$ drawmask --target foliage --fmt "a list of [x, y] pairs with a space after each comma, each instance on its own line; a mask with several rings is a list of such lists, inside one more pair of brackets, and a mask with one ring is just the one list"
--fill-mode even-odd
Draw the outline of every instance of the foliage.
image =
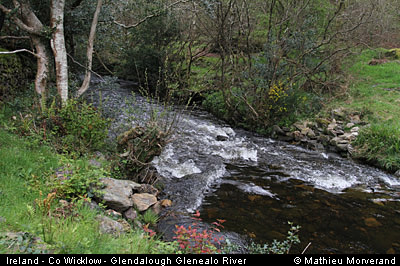
[[[174, 238], [178, 242], [180, 251], [185, 254], [213, 254], [222, 252], [218, 246], [220, 246], [223, 239], [223, 237], [219, 237], [215, 235], [215, 232], [220, 232], [219, 228], [223, 228], [222, 224], [225, 220], [216, 220], [218, 221], [213, 223], [214, 227], [207, 229], [201, 230], [196, 222], [195, 222], [187, 228], [182, 225], [180, 226], [176, 225], [176, 229]], [[199, 220], [200, 213], [197, 211], [193, 218], [195, 220]]]
[[[392, 172], [396, 171], [400, 167], [398, 155], [398, 137], [400, 133], [397, 129], [400, 122], [398, 114], [400, 110], [398, 103], [400, 100], [400, 95], [398, 91], [398, 85], [400, 81], [400, 66], [388, 54], [389, 50], [380, 48], [374, 49], [355, 50], [353, 55], [346, 60], [344, 66], [348, 75], [349, 84], [346, 93], [342, 97], [338, 97], [325, 107], [331, 109], [341, 107], [350, 111], [356, 111], [360, 113], [362, 120], [370, 124], [370, 127], [362, 128], [359, 135], [353, 144], [354, 148], [353, 156], [361, 160], [366, 161], [374, 165]], [[378, 64], [371, 64], [376, 61]]]
[[58, 168], [55, 174], [50, 177], [49, 188], [57, 193], [57, 197], [65, 199], [79, 198], [84, 199], [93, 197], [98, 192], [95, 188], [101, 187], [100, 179], [106, 176], [106, 172], [104, 169], [93, 166], [85, 160], [80, 159], [76, 160], [61, 157], [59, 164], [63, 167]]
[[[21, 90], [27, 88], [27, 83], [26, 79], [30, 76], [28, 75], [29, 71], [29, 66], [23, 66], [21, 62], [21, 58], [15, 54], [9, 54], [7, 55], [0, 55], [0, 100], [5, 100], [11, 96], [14, 96], [21, 92]], [[0, 48], [0, 52], [7, 51], [4, 49]]]
[[294, 226], [292, 222], [287, 222], [290, 226], [286, 240], [282, 241], [279, 241], [275, 240], [270, 244], [265, 244], [263, 245], [257, 244], [253, 242], [249, 245], [248, 249], [250, 254], [289, 254], [290, 250], [292, 246], [300, 243], [300, 238], [299, 240], [298, 234], [300, 227], [301, 226]]
[[44, 245], [37, 243], [37, 237], [27, 232], [16, 233], [16, 236], [11, 237], [6, 234], [2, 235], [0, 233], [0, 254], [1, 252], [1, 246], [7, 247], [7, 249], [13, 253], [30, 254], [48, 254], [49, 252]]
[[62, 108], [55, 110], [48, 109], [47, 119], [52, 127], [52, 133], [58, 136], [64, 147], [67, 151], [74, 151], [83, 152], [87, 150], [97, 150], [104, 147], [108, 132], [109, 120], [102, 117], [101, 112], [91, 105], [86, 103], [87, 102], [80, 103], [76, 100], [72, 99]]
[[137, 81], [142, 88], [149, 89], [149, 93], [154, 94], [156, 88], [162, 90], [157, 92], [162, 95], [165, 88], [163, 83], [166, 78], [165, 74], [168, 67], [167, 60], [169, 53], [168, 47], [178, 38], [181, 30], [172, 10], [165, 10], [163, 6], [163, 1], [134, 1], [137, 3], [131, 3], [130, 9], [139, 16], [145, 17], [151, 15], [157, 14], [136, 27], [129, 29], [126, 44], [126, 48], [121, 55], [122, 64], [120, 66], [118, 72], [120, 76]]
[[150, 209], [143, 214], [142, 219], [145, 224], [148, 224], [153, 226], [156, 225], [159, 219], [158, 215], [153, 211]]
[[12, 116], [13, 129], [9, 124], [8, 128], [16, 130], [20, 134], [26, 136], [30, 136], [33, 141], [48, 142], [52, 144], [58, 151], [78, 155], [78, 156], [87, 152], [99, 150], [105, 147], [110, 120], [103, 117], [100, 111], [91, 104], [73, 99], [69, 100], [64, 107], [58, 107], [54, 99], [52, 103], [47, 109], [40, 112], [35, 106], [31, 109], [20, 107], [25, 104], [24, 97], [18, 97], [12, 105], [11, 110], [19, 108], [26, 109], [25, 111], [20, 111], [18, 116]]
[[[204, 105], [208, 110], [230, 122], [243, 127], [265, 133], [274, 124], [287, 125], [293, 123], [298, 119], [312, 115], [321, 108], [324, 95], [339, 87], [336, 81], [338, 60], [343, 48], [338, 49], [332, 42], [339, 30], [336, 23], [343, 10], [342, 4], [322, 3], [318, 0], [311, 1], [285, 1], [281, 4], [276, 1], [271, 1], [263, 5], [263, 12], [255, 12], [260, 19], [259, 23], [255, 22], [255, 30], [248, 29], [244, 31], [250, 35], [248, 41], [255, 46], [247, 44], [246, 48], [234, 46], [236, 40], [228, 33], [218, 33], [220, 38], [224, 38], [225, 45], [231, 47], [224, 52], [218, 51], [219, 62], [214, 85], [214, 91], [207, 95]], [[227, 11], [226, 15], [235, 18], [236, 13]], [[248, 54], [250, 48], [256, 49], [257, 53]], [[254, 12], [251, 8], [256, 7], [251, 5], [247, 11]]]

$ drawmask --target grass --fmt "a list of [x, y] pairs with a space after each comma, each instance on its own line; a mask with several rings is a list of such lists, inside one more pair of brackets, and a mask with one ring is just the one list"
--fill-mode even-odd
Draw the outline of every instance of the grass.
[[373, 65], [368, 64], [372, 59], [381, 57], [383, 50], [378, 49], [376, 50], [367, 50], [356, 56], [351, 58], [346, 67], [350, 75], [349, 96], [345, 101], [333, 103], [336, 105], [341, 105], [345, 108], [362, 112], [366, 117], [368, 121], [373, 123], [377, 121], [400, 122], [400, 117], [397, 115], [400, 111], [400, 62], [394, 60], [383, 64]]
[[351, 112], [357, 111], [361, 113], [363, 120], [371, 125], [363, 129], [354, 145], [356, 149], [356, 157], [364, 159], [373, 164], [388, 171], [393, 172], [400, 169], [400, 116], [398, 115], [400, 112], [400, 61], [396, 60], [389, 60], [383, 64], [373, 65], [368, 64], [373, 59], [381, 59], [387, 50], [383, 49], [376, 49], [374, 50], [366, 50], [350, 58], [345, 65], [345, 70], [349, 75], [349, 80], [348, 97], [335, 100], [326, 108], [334, 108], [341, 107]]
[[[163, 252], [157, 249], [158, 241], [152, 238], [144, 237], [142, 230], [134, 230], [117, 238], [107, 234], [101, 234], [98, 229], [98, 223], [95, 218], [98, 213], [90, 209], [78, 201], [74, 209], [75, 216], [68, 216], [57, 218], [44, 215], [40, 204], [44, 202], [46, 195], [50, 195], [49, 176], [59, 164], [59, 156], [49, 147], [42, 145], [32, 145], [28, 140], [12, 134], [1, 128], [0, 130], [0, 233], [13, 232], [26, 232], [36, 237], [40, 237], [45, 242], [47, 252], [56, 253], [84, 254], [93, 253], [103, 254], [110, 253], [146, 253]], [[0, 237], [0, 253], [20, 253], [22, 249], [10, 249], [10, 244]], [[51, 210], [61, 206], [57, 199], [47, 201]], [[31, 247], [29, 252], [38, 252], [40, 248]]]

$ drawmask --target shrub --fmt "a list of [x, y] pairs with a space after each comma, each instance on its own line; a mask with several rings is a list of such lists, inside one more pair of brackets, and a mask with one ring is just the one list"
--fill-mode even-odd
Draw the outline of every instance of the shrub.
[[49, 185], [52, 190], [57, 192], [57, 196], [63, 198], [69, 199], [70, 198], [83, 198], [92, 197], [97, 192], [94, 188], [100, 188], [102, 185], [99, 179], [107, 175], [104, 169], [93, 166], [84, 160], [75, 160], [62, 157], [59, 164], [63, 166], [56, 170], [55, 176], [54, 176]]
[[[218, 237], [213, 234], [216, 232], [220, 232], [219, 228], [223, 228], [222, 224], [225, 220], [217, 220], [217, 222], [213, 222], [214, 228], [201, 230], [196, 222], [186, 228], [186, 227], [182, 225], [180, 226], [176, 225], [175, 237], [173, 238], [178, 242], [180, 251], [187, 254], [209, 254], [222, 253], [220, 248], [223, 237]], [[195, 220], [199, 220], [200, 213], [197, 211], [193, 219]]]
[[299, 236], [298, 238], [298, 234], [300, 227], [301, 226], [295, 226], [292, 222], [288, 222], [289, 226], [290, 224], [290, 229], [289, 229], [287, 238], [283, 241], [279, 241], [275, 240], [270, 244], [263, 244], [265, 245], [256, 244], [253, 242], [249, 245], [248, 250], [250, 254], [289, 254], [290, 250], [292, 246], [300, 243]]
[[[35, 107], [30, 110], [18, 111], [17, 115], [13, 115], [10, 123], [6, 127], [11, 130], [16, 131], [19, 135], [28, 136], [35, 142], [48, 142], [60, 152], [64, 152], [79, 155], [92, 151], [100, 150], [105, 147], [110, 120], [102, 116], [101, 112], [92, 105], [85, 102], [80, 102], [74, 99], [70, 99], [63, 107], [58, 106], [55, 100], [52, 103], [46, 110], [41, 111]], [[15, 101], [16, 108], [21, 105], [19, 101]], [[13, 105], [9, 111], [15, 113]], [[26, 102], [22, 98], [21, 101]]]
[[100, 149], [105, 145], [105, 141], [107, 137], [109, 124], [109, 120], [105, 119], [97, 109], [90, 104], [85, 103], [87, 102], [80, 103], [76, 100], [71, 99], [63, 108], [58, 110], [58, 117], [48, 117], [55, 122], [53, 130], [60, 136], [60, 139], [68, 151], [72, 151], [76, 150], [82, 152], [89, 150], [96, 150]]

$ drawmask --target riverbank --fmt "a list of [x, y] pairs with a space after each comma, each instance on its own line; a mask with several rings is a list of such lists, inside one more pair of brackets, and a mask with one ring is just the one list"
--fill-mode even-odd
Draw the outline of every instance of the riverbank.
[[343, 71], [347, 73], [345, 90], [327, 103], [313, 121], [318, 122], [324, 119], [342, 121], [339, 138], [331, 139], [330, 144], [337, 147], [339, 151], [352, 158], [369, 164], [382, 169], [391, 173], [399, 173], [400, 165], [400, 119], [398, 115], [400, 111], [400, 64], [399, 57], [395, 50], [379, 49], [369, 49], [357, 53], [347, 58], [343, 66]]
[[115, 225], [120, 217], [112, 217], [113, 213], [107, 212], [102, 208], [95, 209], [86, 195], [66, 200], [59, 198], [56, 194], [55, 187], [62, 188], [55, 184], [54, 176], [61, 172], [54, 170], [66, 166], [66, 162], [70, 163], [69, 167], [74, 169], [76, 175], [81, 175], [84, 179], [99, 173], [105, 169], [90, 166], [91, 156], [71, 161], [64, 158], [48, 146], [35, 144], [28, 139], [11, 134], [0, 128], [0, 176], [0, 200], [2, 208], [0, 210], [0, 253], [57, 253], [80, 254], [96, 253], [100, 254], [143, 253], [147, 254], [168, 252], [168, 245], [150, 236], [144, 231], [125, 222], [120, 233]]
[[[287, 123], [285, 116], [273, 126], [263, 129], [261, 133], [276, 139], [288, 142], [314, 150], [339, 153], [344, 157], [350, 158], [379, 168], [391, 173], [397, 173], [400, 177], [400, 118], [398, 114], [400, 110], [400, 65], [399, 56], [396, 49], [392, 50], [380, 48], [356, 51], [350, 56], [346, 58], [342, 64], [342, 70], [345, 74], [342, 78], [340, 89], [332, 94], [319, 96], [322, 100], [319, 111], [301, 115], [292, 122]], [[214, 112], [215, 106], [207, 109], [219, 117], [219, 112]], [[231, 122], [229, 118], [222, 117], [226, 122]], [[211, 101], [206, 101], [207, 108]], [[298, 107], [300, 110], [304, 107]]]

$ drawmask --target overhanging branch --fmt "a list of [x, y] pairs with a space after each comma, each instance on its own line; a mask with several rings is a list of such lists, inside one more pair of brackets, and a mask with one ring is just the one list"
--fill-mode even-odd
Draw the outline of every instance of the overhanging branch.
[[40, 57], [39, 55], [29, 50], [25, 49], [17, 49], [19, 50], [9, 51], [0, 51], [0, 55], [3, 54], [14, 54], [22, 52], [27, 52], [35, 56], [36, 57]]

